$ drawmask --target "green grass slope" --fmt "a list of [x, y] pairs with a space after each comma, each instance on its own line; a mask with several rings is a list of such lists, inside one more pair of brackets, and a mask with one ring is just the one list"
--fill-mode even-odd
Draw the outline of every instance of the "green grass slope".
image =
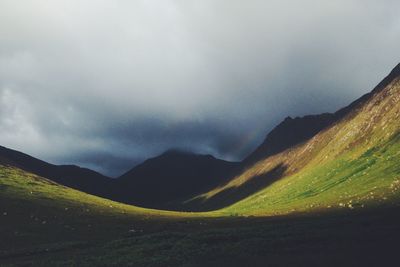
[[[224, 209], [226, 213], [237, 214], [268, 215], [296, 212], [315, 211], [342, 208], [362, 208], [369, 205], [398, 202], [400, 177], [400, 78], [399, 65], [385, 81], [372, 92], [370, 97], [359, 104], [341, 120], [319, 133], [307, 142], [260, 161], [243, 172], [224, 186], [202, 195], [193, 200], [211, 208], [226, 203], [233, 197], [237, 197], [240, 201]], [[249, 189], [258, 179], [271, 182], [261, 190], [247, 195], [244, 189]], [[240, 199], [240, 194], [247, 197]]]
[[[14, 167], [0, 165], [0, 256], [34, 250], [49, 249], [79, 244], [83, 242], [114, 238], [133, 232], [144, 231], [148, 232], [157, 231], [167, 225], [175, 222], [205, 216], [201, 214], [184, 213], [161, 211], [141, 208], [122, 204], [87, 194], [61, 185]], [[214, 216], [212, 213], [206, 216]]]
[[120, 204], [73, 190], [16, 168], [0, 166], [0, 266], [144, 266], [155, 267], [184, 266], [188, 267], [211, 266], [306, 266], [314, 265], [335, 266], [353, 266], [369, 264], [388, 264], [393, 262], [399, 235], [397, 230], [400, 220], [398, 209], [388, 209], [353, 211], [347, 210], [327, 215], [268, 217], [225, 217], [220, 213], [188, 213], [166, 212], [146, 209]]
[[384, 145], [375, 147], [356, 157], [351, 153], [343, 155], [334, 160], [320, 166], [311, 166], [300, 172], [282, 179], [265, 189], [240, 202], [239, 202], [223, 210], [228, 213], [240, 214], [267, 215], [284, 214], [294, 212], [320, 211], [338, 209], [361, 209], [375, 207], [383, 205], [398, 205], [400, 201], [400, 135]]

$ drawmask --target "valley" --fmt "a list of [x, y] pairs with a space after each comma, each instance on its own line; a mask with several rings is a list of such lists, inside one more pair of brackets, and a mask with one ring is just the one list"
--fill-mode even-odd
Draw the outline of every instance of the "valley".
[[[288, 118], [267, 136], [264, 143], [245, 160], [234, 163], [220, 160], [211, 156], [169, 151], [134, 168], [118, 179], [112, 179], [90, 170], [72, 166], [56, 166], [15, 151], [2, 147], [0, 151], [0, 266], [263, 266], [267, 265], [278, 266], [374, 266], [393, 263], [399, 238], [400, 208], [400, 67], [399, 64], [374, 90], [334, 114], [292, 119]], [[305, 131], [298, 130], [310, 124], [314, 126]]]

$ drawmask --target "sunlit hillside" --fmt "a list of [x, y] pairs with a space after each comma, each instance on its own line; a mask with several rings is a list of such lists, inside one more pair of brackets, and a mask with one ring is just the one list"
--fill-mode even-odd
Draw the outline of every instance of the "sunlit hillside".
[[228, 213], [270, 215], [300, 211], [325, 210], [342, 208], [357, 209], [384, 203], [398, 202], [400, 194], [400, 127], [400, 65], [371, 93], [352, 104], [352, 110], [341, 120], [321, 132], [307, 142], [260, 161], [246, 170], [224, 186], [198, 197], [194, 201], [210, 208], [228, 204], [234, 198], [241, 201], [225, 209]]

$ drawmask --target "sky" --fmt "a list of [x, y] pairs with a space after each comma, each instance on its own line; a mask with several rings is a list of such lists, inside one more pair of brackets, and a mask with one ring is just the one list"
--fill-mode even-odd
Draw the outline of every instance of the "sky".
[[120, 175], [145, 159], [173, 148], [192, 151], [234, 161], [242, 159], [260, 144], [271, 129], [288, 115], [293, 117], [335, 111], [371, 90], [400, 60], [400, 1], [394, 0], [271, 0], [201, 0], [133, 0], [0, 0], [0, 145], [21, 151], [55, 164], [75, 164], [91, 168], [114, 177]]

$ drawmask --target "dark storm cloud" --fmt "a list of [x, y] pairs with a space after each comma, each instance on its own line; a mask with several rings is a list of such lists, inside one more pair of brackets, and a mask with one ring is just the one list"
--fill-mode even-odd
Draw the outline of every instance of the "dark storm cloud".
[[284, 1], [207, 1], [154, 1], [150, 0], [136, 1], [66, 1], [22, 1], [2, 0], [0, 4], [0, 144], [21, 150], [55, 163], [74, 163], [88, 166], [113, 175], [123, 172], [147, 157], [154, 156], [172, 147], [206, 153], [232, 160], [240, 159], [252, 150], [272, 127], [285, 117], [332, 111], [343, 106], [369, 90], [399, 61], [400, 31], [399, 2], [394, 0]]

